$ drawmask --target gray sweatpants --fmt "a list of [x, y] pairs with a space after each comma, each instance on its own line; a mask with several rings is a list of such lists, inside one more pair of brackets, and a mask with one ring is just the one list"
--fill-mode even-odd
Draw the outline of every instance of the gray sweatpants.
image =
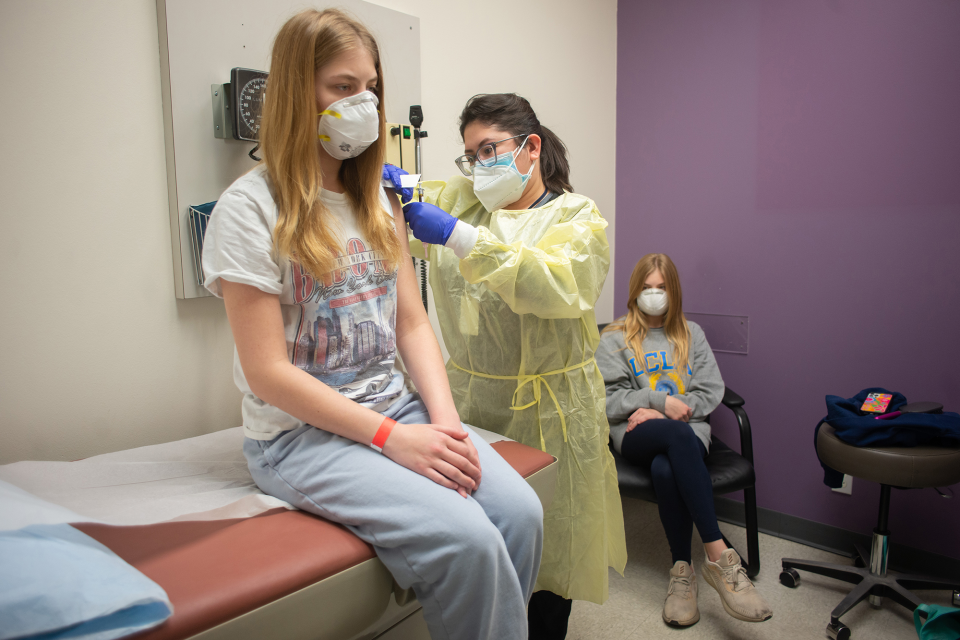
[[[483, 476], [480, 487], [467, 499], [398, 464], [369, 447], [311, 426], [284, 432], [271, 441], [245, 440], [244, 451], [252, 476], [260, 489], [297, 507], [343, 525], [371, 545], [402, 588], [414, 587], [433, 640], [527, 639], [526, 605], [535, 586], [541, 555], [543, 531], [541, 503], [524, 479], [475, 433], [465, 425], [478, 452]], [[401, 423], [429, 423], [429, 417], [419, 396], [415, 394], [399, 399], [383, 414]]]

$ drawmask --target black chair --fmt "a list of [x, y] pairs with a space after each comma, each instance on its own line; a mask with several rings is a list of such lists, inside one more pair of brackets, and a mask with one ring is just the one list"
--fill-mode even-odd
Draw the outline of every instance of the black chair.
[[[743, 408], [744, 400], [730, 388], [726, 388], [721, 404], [733, 411], [738, 423], [740, 434], [740, 454], [733, 450], [715, 436], [711, 436], [711, 444], [705, 462], [711, 478], [714, 495], [722, 495], [742, 490], [744, 494], [745, 521], [747, 533], [747, 557], [741, 554], [742, 563], [749, 577], [754, 578], [760, 571], [759, 540], [751, 425], [747, 414]], [[621, 495], [656, 502], [656, 494], [648, 471], [627, 461], [610, 446], [616, 465]], [[724, 537], [726, 544], [732, 548], [730, 542]], [[607, 325], [600, 325], [601, 330]]]

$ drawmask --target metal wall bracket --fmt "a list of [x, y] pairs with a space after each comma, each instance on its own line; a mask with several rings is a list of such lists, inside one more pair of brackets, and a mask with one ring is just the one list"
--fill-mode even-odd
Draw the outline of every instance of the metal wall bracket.
[[230, 99], [231, 84], [229, 83], [211, 85], [211, 93], [213, 114], [214, 136], [220, 139], [233, 139], [233, 119], [231, 110]]

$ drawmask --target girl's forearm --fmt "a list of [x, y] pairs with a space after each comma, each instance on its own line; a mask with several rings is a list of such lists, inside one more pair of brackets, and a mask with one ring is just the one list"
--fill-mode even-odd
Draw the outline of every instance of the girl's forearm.
[[382, 415], [347, 398], [289, 362], [277, 362], [266, 367], [249, 378], [251, 388], [259, 399], [274, 406], [308, 424], [364, 444], [370, 443], [383, 421]]
[[430, 415], [431, 422], [459, 426], [460, 420], [452, 396], [441, 352], [432, 328], [424, 315], [424, 320], [397, 336], [397, 346], [407, 370], [413, 380]]

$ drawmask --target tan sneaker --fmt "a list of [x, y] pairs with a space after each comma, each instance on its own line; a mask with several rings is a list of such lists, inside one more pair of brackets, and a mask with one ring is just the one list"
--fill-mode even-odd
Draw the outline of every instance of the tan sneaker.
[[696, 577], [691, 566], [687, 562], [677, 561], [671, 570], [667, 597], [664, 603], [662, 615], [664, 622], [670, 626], [681, 627], [692, 625], [699, 621], [700, 617], [697, 605], [697, 591]]
[[750, 622], [758, 622], [770, 619], [774, 613], [749, 579], [741, 564], [740, 558], [734, 549], [726, 549], [716, 564], [706, 559], [702, 566], [705, 581], [719, 593], [723, 605], [728, 614], [738, 619]]

